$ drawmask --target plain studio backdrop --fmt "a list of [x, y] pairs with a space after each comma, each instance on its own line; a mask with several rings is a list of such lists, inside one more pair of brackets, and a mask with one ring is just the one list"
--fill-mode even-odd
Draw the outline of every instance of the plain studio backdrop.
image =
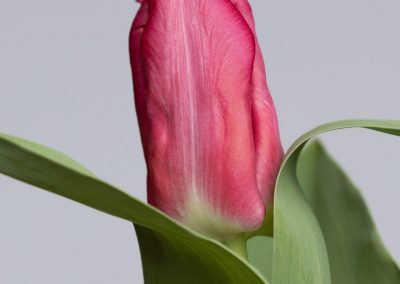
[[[145, 169], [134, 108], [128, 52], [128, 34], [132, 20], [139, 6], [132, 0], [0, 0], [0, 131], [27, 138], [57, 149], [78, 160], [98, 176], [145, 201]], [[400, 89], [400, 41], [399, 37], [400, 17], [400, 2], [396, 0], [279, 1], [251, 0], [256, 20], [258, 35], [267, 65], [268, 79], [279, 117], [282, 139], [285, 149], [302, 133], [324, 122], [348, 118], [376, 118], [399, 119]], [[9, 284], [44, 283], [143, 283], [139, 251], [132, 224], [6, 177], [0, 175], [0, 283]], [[325, 135], [323, 139], [331, 152], [362, 190], [386, 246], [396, 259], [400, 261], [399, 188], [400, 138], [364, 130], [347, 130]]]

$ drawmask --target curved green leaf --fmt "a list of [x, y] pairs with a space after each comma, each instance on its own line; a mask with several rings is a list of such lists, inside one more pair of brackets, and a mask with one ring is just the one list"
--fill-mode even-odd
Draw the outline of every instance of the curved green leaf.
[[[262, 276], [255, 270], [218, 242], [206, 238], [176, 222], [152, 206], [145, 204], [112, 186], [96, 178], [82, 166], [60, 153], [43, 146], [18, 138], [6, 135], [0, 135], [0, 172], [12, 177], [81, 203], [109, 214], [134, 222], [137, 226], [144, 266], [145, 278], [146, 283], [266, 283]], [[151, 263], [147, 260], [151, 259]]]
[[261, 236], [257, 236], [248, 240], [247, 246], [248, 250], [248, 254], [249, 262], [262, 273], [264, 277], [268, 280], [272, 279], [273, 255], [272, 256], [273, 248], [273, 238], [269, 237]]
[[[0, 135], [0, 172], [110, 214], [134, 222], [138, 233], [144, 267], [146, 283], [266, 283], [262, 276], [255, 270], [219, 243], [206, 238], [175, 222], [156, 209], [137, 200], [112, 186], [97, 179], [83, 168], [61, 154], [49, 149], [15, 137]], [[323, 132], [342, 128], [362, 127], [398, 135], [400, 134], [400, 121], [349, 120], [326, 124], [315, 129], [302, 136], [295, 142], [286, 155], [277, 180], [274, 209], [274, 233], [272, 279], [274, 284], [297, 284], [330, 283], [331, 277], [326, 245], [318, 221], [310, 207], [300, 187], [296, 174], [297, 161], [304, 144], [311, 138]]]
[[[310, 207], [300, 187], [296, 173], [296, 165], [300, 152], [307, 141], [321, 133], [338, 129], [360, 127], [396, 135], [400, 135], [400, 121], [364, 120], [347, 120], [324, 124], [308, 132], [295, 141], [286, 154], [278, 176], [275, 194], [274, 207], [274, 249], [273, 253], [274, 257], [272, 283], [277, 284], [314, 284], [323, 284], [331, 282], [330, 269], [328, 253], [323, 234], [319, 225], [318, 221]], [[325, 194], [325, 191], [319, 194]]]
[[297, 165], [297, 175], [302, 189], [320, 224], [327, 247], [332, 277], [332, 283], [339, 284], [351, 284], [355, 283], [372, 284], [378, 283], [393, 284], [400, 283], [400, 271], [396, 264], [387, 252], [377, 232], [364, 201], [359, 191], [335, 162], [331, 158], [317, 140], [306, 144], [301, 153]]
[[273, 274], [272, 283], [299, 284], [323, 284], [330, 283], [330, 276], [328, 258], [323, 236], [318, 223], [299, 186], [295, 172], [298, 152], [294, 152], [284, 163], [278, 178], [275, 195], [274, 208], [274, 227]]

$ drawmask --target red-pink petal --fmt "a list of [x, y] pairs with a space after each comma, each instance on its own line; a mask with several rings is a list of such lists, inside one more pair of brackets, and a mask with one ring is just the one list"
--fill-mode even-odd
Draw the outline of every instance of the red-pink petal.
[[[261, 55], [256, 45], [252, 27], [231, 0], [149, 0], [144, 1], [132, 27], [130, 42], [131, 60], [135, 89], [135, 99], [145, 156], [148, 168], [148, 198], [150, 203], [190, 226], [210, 236], [221, 239], [231, 238], [236, 234], [255, 229], [261, 224], [265, 213], [265, 209], [260, 192], [266, 197], [271, 191], [272, 176], [276, 174], [274, 159], [282, 154], [277, 149], [279, 142], [275, 113], [265, 81]], [[265, 172], [272, 169], [273, 173]]]
[[245, 19], [253, 32], [256, 43], [256, 50], [254, 63], [252, 83], [253, 87], [252, 94], [252, 104], [253, 126], [256, 155], [257, 182], [259, 190], [267, 205], [272, 201], [274, 188], [277, 174], [283, 157], [283, 149], [281, 144], [277, 117], [273, 101], [267, 85], [264, 61], [261, 52], [257, 39], [255, 29], [255, 25], [251, 8], [247, 0], [231, 0], [232, 2]]

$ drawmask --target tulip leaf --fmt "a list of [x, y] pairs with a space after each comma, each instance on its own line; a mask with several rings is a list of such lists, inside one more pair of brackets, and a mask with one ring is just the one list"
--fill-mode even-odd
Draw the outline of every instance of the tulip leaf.
[[203, 245], [193, 240], [184, 241], [173, 234], [167, 234], [148, 229], [141, 226], [135, 225], [136, 232], [138, 237], [142, 260], [144, 276], [146, 283], [161, 283], [165, 284], [188, 283], [216, 283], [268, 283], [262, 276], [254, 277], [256, 276], [249, 276], [250, 271], [246, 272], [226, 255], [221, 252], [219, 248], [207, 245]]
[[273, 254], [272, 256], [273, 248], [273, 238], [269, 237], [261, 236], [255, 236], [248, 240], [247, 246], [248, 248], [248, 257], [251, 264], [260, 271], [267, 280], [271, 280], [272, 278]]
[[400, 283], [400, 270], [388, 253], [379, 237], [367, 207], [359, 191], [340, 168], [332, 159], [318, 141], [311, 141], [302, 149], [297, 165], [297, 176], [302, 189], [319, 222], [327, 247], [332, 279], [332, 283], [338, 284], [369, 283], [373, 284], [377, 283], [394, 284]]
[[303, 284], [323, 284], [330, 283], [330, 276], [328, 258], [323, 236], [316, 218], [308, 204], [302, 192], [298, 183], [295, 170], [298, 154], [296, 150], [284, 164], [279, 175], [276, 188], [274, 211], [274, 247], [273, 254], [274, 258], [272, 283]]
[[[360, 127], [400, 136], [400, 121], [366, 120], [345, 120], [322, 125], [308, 132], [295, 141], [286, 154], [277, 180], [274, 203], [274, 232], [273, 271], [272, 283], [277, 284], [283, 283], [288, 284], [320, 284], [331, 283], [331, 277], [335, 280], [337, 276], [337, 265], [330, 265], [329, 259], [332, 247], [330, 238], [325, 239], [323, 228], [328, 225], [320, 226], [319, 221], [322, 216], [315, 215], [300, 186], [296, 171], [297, 162], [300, 153], [306, 142], [312, 138], [324, 132], [346, 128]], [[386, 269], [391, 271], [395, 274], [398, 269], [392, 262], [388, 260]], [[320, 187], [318, 195], [325, 196], [327, 188]], [[377, 246], [374, 251], [382, 249], [379, 242], [370, 243]], [[364, 259], [352, 259], [358, 262], [358, 266], [362, 267]], [[383, 269], [374, 269], [375, 273], [382, 273]], [[378, 281], [378, 283], [396, 283], [392, 282]], [[334, 276], [330, 275], [330, 268]], [[374, 278], [379, 279], [379, 275]]]
[[240, 258], [219, 243], [201, 236], [171, 219], [157, 209], [138, 200], [110, 185], [98, 179], [82, 166], [60, 153], [46, 147], [15, 137], [0, 134], [0, 172], [4, 174], [107, 213], [135, 223], [138, 234], [144, 268], [145, 283], [261, 283], [267, 283], [260, 274]]
[[[332, 235], [327, 235], [325, 211], [318, 211], [308, 199], [311, 191], [323, 196], [328, 187], [313, 187], [314, 191], [310, 189], [301, 190], [305, 185], [303, 172], [299, 171], [299, 165], [304, 156], [303, 147], [308, 140], [321, 133], [342, 128], [362, 127], [400, 136], [400, 121], [349, 120], [325, 124], [305, 134], [296, 141], [286, 154], [277, 179], [274, 204], [273, 243], [273, 251], [271, 255], [271, 243], [261, 239], [257, 241], [250, 240], [249, 247], [250, 262], [255, 266], [250, 266], [238, 256], [227, 249], [220, 243], [202, 236], [173, 220], [152, 206], [143, 203], [114, 187], [96, 178], [82, 166], [60, 153], [40, 145], [18, 138], [6, 135], [0, 135], [0, 172], [12, 177], [81, 203], [104, 212], [134, 222], [140, 245], [146, 283], [268, 283], [258, 269], [268, 278], [272, 278], [273, 284], [325, 284], [345, 276], [338, 276], [338, 264], [331, 260], [332, 257], [343, 257], [343, 255], [332, 253]], [[374, 248], [367, 252], [379, 254], [383, 258], [380, 267], [367, 272], [374, 273], [373, 279], [382, 279], [381, 283], [388, 283], [383, 276], [380, 278], [375, 275], [388, 270], [396, 276], [397, 267], [383, 250], [380, 241], [370, 242]], [[362, 267], [362, 259], [358, 259], [359, 255], [353, 254], [352, 260]], [[366, 233], [374, 234], [374, 230], [370, 227], [365, 229]], [[357, 272], [368, 270], [369, 268], [359, 268]], [[331, 173], [332, 168], [327, 167], [327, 171]], [[361, 220], [369, 220], [368, 215]]]

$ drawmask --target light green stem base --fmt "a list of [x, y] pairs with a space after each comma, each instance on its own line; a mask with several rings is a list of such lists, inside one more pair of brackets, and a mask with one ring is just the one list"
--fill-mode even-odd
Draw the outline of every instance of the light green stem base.
[[230, 241], [226, 241], [225, 244], [228, 248], [236, 253], [241, 256], [244, 260], [248, 261], [247, 246], [247, 239], [242, 237], [239, 237], [235, 239]]

